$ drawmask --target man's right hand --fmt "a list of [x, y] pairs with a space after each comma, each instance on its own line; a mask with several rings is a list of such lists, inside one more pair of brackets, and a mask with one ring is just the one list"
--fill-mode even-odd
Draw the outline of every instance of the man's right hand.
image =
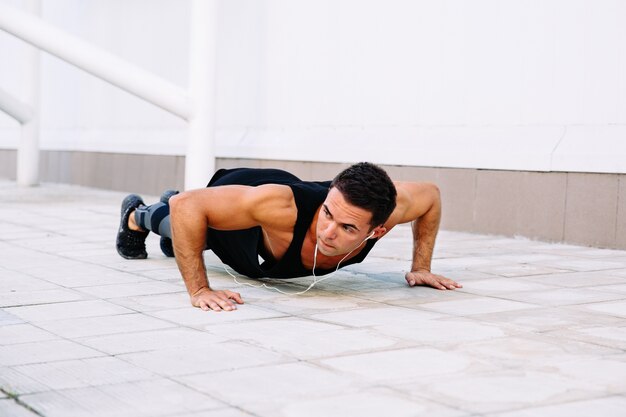
[[191, 296], [191, 302], [194, 307], [198, 307], [205, 311], [213, 310], [219, 312], [223, 310], [228, 311], [237, 310], [236, 304], [232, 300], [236, 301], [239, 305], [244, 303], [239, 293], [234, 292], [227, 290], [219, 290], [215, 291], [208, 288], [203, 288]]

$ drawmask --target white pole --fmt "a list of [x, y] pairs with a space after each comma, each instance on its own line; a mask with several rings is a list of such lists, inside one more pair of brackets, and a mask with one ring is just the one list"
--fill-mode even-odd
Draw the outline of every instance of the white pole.
[[[21, 186], [34, 186], [38, 184], [39, 180], [39, 126], [40, 116], [39, 107], [40, 85], [40, 50], [34, 47], [28, 47], [27, 58], [27, 62], [24, 68], [26, 83], [26, 88], [25, 97], [32, 110], [32, 117], [27, 121], [22, 123], [21, 130], [21, 137], [17, 154], [17, 183]], [[38, 16], [41, 12], [41, 0], [26, 0], [26, 11]]]
[[189, 84], [191, 104], [191, 114], [189, 120], [189, 134], [185, 162], [185, 189], [201, 188], [205, 186], [215, 170], [214, 142], [215, 138], [215, 124], [216, 48], [218, 0], [193, 0], [191, 18], [190, 55], [190, 75]]
[[27, 122], [31, 120], [33, 116], [33, 110], [30, 106], [18, 99], [14, 97], [10, 94], [2, 89], [0, 89], [0, 110], [1, 110], [22, 124]]
[[134, 65], [110, 53], [100, 49], [57, 28], [38, 18], [6, 5], [0, 3], [0, 29], [4, 30], [23, 40], [36, 46], [96, 76], [168, 111], [186, 120], [189, 113], [189, 104], [187, 94], [181, 88]]

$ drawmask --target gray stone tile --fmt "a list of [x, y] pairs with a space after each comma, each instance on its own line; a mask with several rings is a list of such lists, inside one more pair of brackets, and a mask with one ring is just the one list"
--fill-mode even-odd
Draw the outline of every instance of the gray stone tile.
[[108, 316], [89, 317], [41, 322], [38, 326], [56, 335], [66, 338], [73, 339], [83, 337], [105, 335], [123, 333], [127, 334], [137, 332], [175, 327], [175, 324], [137, 313], [138, 314], [124, 314]]
[[73, 318], [90, 317], [131, 313], [132, 311], [105, 301], [99, 300], [81, 301], [19, 307], [6, 308], [5, 310], [11, 314], [32, 322], [41, 322], [53, 320], [59, 320]]
[[578, 287], [592, 287], [599, 290], [604, 290], [603, 286], [610, 284], [615, 284], [626, 283], [626, 277], [622, 278], [614, 275], [613, 271], [594, 271], [590, 272], [574, 272], [540, 275], [525, 278], [526, 280], [554, 286], [567, 287], [573, 288]]
[[143, 295], [149, 295], [169, 293], [178, 293], [182, 292], [187, 293], [184, 289], [177, 285], [162, 282], [146, 281], [145, 282], [118, 284], [96, 286], [84, 287], [80, 288], [81, 292], [98, 298], [105, 299]]
[[[626, 349], [626, 327], [606, 326], [596, 324], [592, 326], [588, 325], [587, 326], [575, 329], [557, 329], [549, 333], [551, 336], [558, 337], [565, 339], [577, 340], [589, 343], [594, 343], [598, 345], [619, 349]], [[624, 324], [622, 321], [620, 324]]]
[[543, 308], [473, 315], [469, 318], [483, 324], [491, 323], [513, 329], [518, 329], [522, 331], [538, 332], [542, 332], [564, 328], [569, 328], [594, 324], [601, 324], [610, 327], [620, 325], [620, 318], [603, 315], [598, 313], [585, 311], [583, 306], [564, 307]]
[[111, 335], [77, 339], [80, 343], [106, 353], [114, 355], [125, 353], [156, 350], [189, 346], [207, 346], [224, 341], [225, 338], [195, 330], [182, 328], [167, 329]]
[[419, 322], [427, 320], [441, 318], [442, 314], [399, 307], [388, 307], [382, 306], [375, 309], [370, 308], [364, 309], [355, 309], [346, 311], [316, 314], [310, 316], [311, 319], [318, 321], [359, 328], [378, 326], [385, 326], [391, 323], [398, 323]]
[[624, 263], [600, 259], [589, 259], [570, 256], [571, 257], [562, 257], [561, 260], [538, 262], [538, 264], [567, 271], [599, 271], [619, 269], [624, 268]]
[[592, 415], [600, 415], [604, 417], [623, 417], [626, 404], [626, 397], [614, 396], [580, 401], [575, 401], [552, 405], [541, 407], [537, 407], [516, 411], [494, 414], [490, 414], [489, 417], [533, 417], [540, 416], [563, 417], [586, 417]]
[[471, 369], [489, 369], [489, 365], [485, 364], [466, 355], [427, 348], [410, 348], [398, 350], [344, 356], [320, 360], [319, 363], [343, 374], [347, 374], [369, 384], [409, 385], [414, 381], [437, 375], [455, 374], [469, 371]]
[[109, 302], [122, 306], [135, 311], [144, 312], [154, 311], [177, 308], [190, 308], [191, 306], [190, 300], [188, 294], [174, 293], [167, 294], [163, 294], [142, 296], [125, 297], [110, 299]]
[[241, 369], [232, 371], [215, 372], [209, 377], [203, 374], [173, 378], [187, 386], [208, 394], [217, 399], [238, 407], [246, 408], [251, 405], [258, 407], [275, 407], [294, 402], [304, 401], [314, 398], [324, 398], [339, 392], [347, 394], [357, 391], [359, 385], [350, 377], [330, 371], [308, 363], [302, 362]]
[[18, 404], [14, 401], [10, 399], [2, 399], [0, 402], [0, 415], [10, 417], [36, 417], [37, 414]]
[[588, 311], [598, 312], [615, 317], [626, 318], [626, 300], [618, 301], [598, 303], [582, 306], [579, 307]]
[[420, 308], [446, 314], [462, 316], [467, 316], [476, 314], [495, 313], [517, 310], [523, 310], [537, 308], [537, 306], [533, 304], [486, 297], [476, 298], [462, 300], [434, 302], [420, 304]]
[[16, 324], [14, 325], [6, 325], [0, 326], [0, 345], [7, 345], [32, 342], [36, 342], [55, 339], [58, 337], [53, 334], [30, 324]]
[[468, 267], [471, 269], [502, 277], [521, 277], [545, 274], [549, 274], [563, 272], [568, 272], [567, 270], [547, 267], [538, 265], [510, 263], [506, 265], [480, 265], [473, 267]]
[[247, 323], [234, 323], [226, 325], [217, 325], [207, 326], [207, 332], [231, 339], [245, 341], [287, 355], [301, 359], [310, 359], [387, 348], [393, 346], [399, 341], [395, 338], [383, 336], [371, 331], [355, 329], [346, 329], [339, 326], [308, 320], [284, 318], [269, 320], [260, 320]]
[[600, 355], [608, 355], [622, 353], [618, 350], [604, 347], [589, 343], [567, 340], [542, 334], [520, 334], [509, 337], [464, 343], [461, 348], [463, 352], [482, 359], [496, 365], [501, 369], [516, 368], [526, 370], [532, 369], [536, 370], [551, 369], [565, 362], [588, 360]]
[[103, 356], [103, 354], [95, 350], [70, 341], [62, 340], [50, 340], [48, 341], [43, 341], [11, 345], [4, 346], [0, 346], [0, 366], [7, 366], [65, 360], [72, 358], [85, 358]]
[[213, 344], [209, 347], [184, 346], [173, 349], [163, 349], [147, 352], [134, 353], [119, 355], [119, 358], [163, 376], [176, 376], [198, 374], [211, 374], [215, 372], [240, 369], [259, 366], [293, 361], [294, 360], [266, 349], [234, 341]]
[[6, 292], [0, 293], [0, 307], [13, 307], [40, 304], [47, 304], [65, 302], [84, 300], [89, 297], [72, 290], [66, 289], [51, 289], [53, 290], [30, 291], [22, 291]]
[[15, 366], [14, 370], [47, 387], [47, 390], [60, 390], [121, 383], [152, 379], [156, 376], [145, 369], [130, 364], [122, 360], [112, 357], [100, 357], [96, 358], [52, 362]]
[[17, 371], [10, 367], [0, 367], [0, 387], [7, 392], [17, 395], [21, 395], [30, 393], [48, 391], [49, 387]]
[[587, 381], [571, 379], [551, 372], [503, 371], [479, 375], [467, 375], [463, 378], [451, 376], [424, 383], [424, 391], [420, 391], [419, 395], [437, 399], [443, 404], [473, 413], [486, 413], [531, 407], [535, 407], [548, 404], [597, 397], [602, 393], [602, 389]]
[[455, 291], [471, 293], [477, 295], [497, 295], [509, 292], [528, 291], [542, 291], [559, 288], [553, 285], [546, 285], [542, 283], [534, 282], [526, 280], [510, 278], [500, 278], [494, 277], [489, 279], [471, 280], [463, 284], [463, 288]]
[[0, 326], [2, 326], [18, 324], [24, 323], [24, 321], [20, 318], [0, 308]]
[[357, 393], [342, 395], [336, 395], [320, 398], [312, 398], [301, 401], [294, 401], [281, 407], [273, 408], [259, 408], [252, 406], [251, 410], [260, 416], [309, 417], [325, 416], [346, 417], [358, 416], [363, 417], [375, 417], [385, 415], [392, 415], [396, 417], [406, 417], [424, 415], [436, 417], [459, 417], [467, 415], [462, 412], [436, 404], [427, 400], [416, 401], [390, 389], [365, 389]]
[[216, 324], [222, 324], [226, 322], [238, 322], [259, 319], [264, 319], [280, 317], [284, 317], [285, 314], [280, 313], [250, 305], [245, 304], [236, 306], [238, 310], [223, 314], [211, 311], [206, 311], [196, 308], [182, 308], [167, 310], [148, 312], [146, 314], [174, 323], [185, 326], [202, 328]]
[[498, 295], [503, 298], [541, 305], [548, 306], [561, 306], [594, 303], [605, 301], [618, 300], [626, 298], [624, 294], [585, 288], [560, 288], [541, 291], [528, 291], [504, 293]]

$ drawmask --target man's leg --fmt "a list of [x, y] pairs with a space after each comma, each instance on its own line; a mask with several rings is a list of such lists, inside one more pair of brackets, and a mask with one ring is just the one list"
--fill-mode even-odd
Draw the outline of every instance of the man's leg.
[[148, 206], [141, 205], [130, 215], [128, 225], [131, 230], [138, 231], [151, 231], [161, 236], [160, 246], [162, 251], [167, 257], [174, 257], [173, 247], [171, 237], [171, 229], [169, 211], [169, 199], [174, 195], [178, 194], [178, 191], [172, 190], [168, 190], [163, 192], [158, 203]]

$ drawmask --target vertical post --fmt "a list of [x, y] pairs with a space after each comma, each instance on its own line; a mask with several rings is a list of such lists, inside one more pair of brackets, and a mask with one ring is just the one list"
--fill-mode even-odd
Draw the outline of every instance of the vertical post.
[[[26, 102], [33, 110], [33, 116], [29, 121], [22, 123], [21, 130], [21, 135], [17, 155], [17, 183], [21, 186], [33, 186], [38, 184], [39, 180], [39, 126], [40, 116], [39, 112], [40, 80], [40, 53], [39, 49], [33, 46], [28, 46], [27, 59], [27, 63], [24, 68], [26, 84]], [[28, 0], [25, 2], [27, 11], [38, 16], [41, 12], [41, 0]]]
[[204, 187], [214, 172], [215, 168], [214, 141], [215, 141], [216, 63], [217, 16], [218, 6], [218, 0], [192, 0], [190, 48], [190, 72], [189, 87], [191, 103], [191, 113], [189, 121], [189, 133], [186, 152], [185, 165], [185, 189], [199, 188]]

